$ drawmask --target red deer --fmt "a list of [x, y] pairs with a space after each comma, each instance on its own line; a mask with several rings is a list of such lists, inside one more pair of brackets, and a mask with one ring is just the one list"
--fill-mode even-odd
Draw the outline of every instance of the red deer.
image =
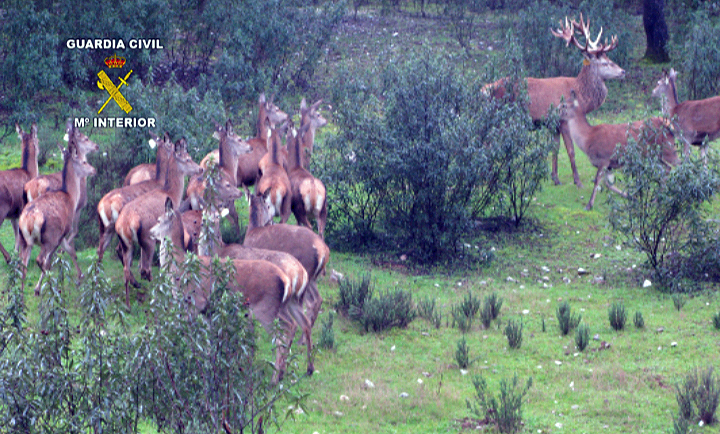
[[69, 253], [77, 271], [78, 279], [83, 275], [77, 262], [77, 257], [71, 237], [73, 233], [73, 225], [80, 196], [81, 182], [85, 182], [86, 177], [95, 174], [95, 169], [77, 155], [75, 131], [71, 129], [68, 148], [63, 151], [64, 165], [62, 178], [63, 182], [60, 190], [47, 192], [28, 204], [23, 210], [19, 219], [19, 224], [22, 235], [20, 243], [21, 247], [20, 255], [24, 266], [22, 276], [24, 290], [24, 285], [30, 253], [33, 245], [38, 244], [41, 248], [36, 261], [41, 270], [41, 274], [35, 289], [35, 294], [39, 295], [41, 281], [50, 267], [53, 254], [60, 246]]
[[307, 216], [312, 216], [317, 223], [319, 235], [323, 238], [327, 219], [326, 189], [322, 182], [305, 169], [301, 156], [301, 145], [302, 137], [311, 134], [309, 125], [305, 125], [299, 133], [292, 127], [287, 136], [287, 145], [290, 150], [289, 157], [289, 165], [290, 169], [288, 173], [292, 191], [291, 209], [298, 223], [312, 230], [312, 226]]
[[[115, 229], [120, 239], [126, 292], [126, 303], [129, 308], [129, 285], [140, 288], [131, 271], [132, 256], [134, 244], [138, 243], [141, 249], [140, 264], [141, 277], [148, 281], [152, 280], [151, 263], [155, 249], [155, 242], [150, 236], [149, 229], [156, 223], [157, 219], [164, 211], [165, 198], [170, 198], [173, 204], [179, 204], [183, 194], [185, 176], [191, 176], [202, 172], [200, 166], [194, 162], [187, 152], [185, 140], [181, 139], [175, 146], [175, 150], [168, 165], [164, 186], [160, 189], [147, 192], [128, 203], [122, 208], [115, 224]], [[144, 293], [138, 292], [138, 299], [142, 300]]]
[[307, 133], [301, 137], [302, 155], [302, 159], [303, 167], [308, 168], [309, 166], [309, 158], [313, 151], [316, 131], [327, 124], [327, 120], [322, 116], [318, 110], [318, 109], [323, 100], [318, 100], [309, 107], [304, 97], [301, 102], [300, 112], [301, 114], [300, 129], [307, 127]]
[[684, 152], [687, 157], [690, 151], [690, 145], [700, 146], [701, 154], [705, 159], [708, 143], [720, 137], [720, 96], [699, 100], [691, 100], [678, 103], [676, 84], [677, 73], [672, 68], [669, 73], [665, 72], [653, 90], [652, 95], [661, 99], [663, 114], [672, 119], [673, 125], [684, 144]]
[[[560, 113], [561, 119], [567, 122], [568, 131], [573, 141], [582, 151], [586, 153], [594, 167], [598, 169], [595, 178], [593, 191], [585, 210], [592, 209], [600, 180], [604, 171], [620, 167], [619, 156], [626, 148], [629, 135], [637, 140], [646, 124], [642, 121], [636, 121], [629, 124], [602, 124], [594, 126], [589, 125], [583, 109], [580, 103], [576, 98], [574, 92], [571, 92], [571, 99], [566, 103], [560, 104]], [[665, 121], [661, 118], [651, 118], [652, 127], [660, 132], [654, 139], [655, 143], [661, 147], [661, 161], [669, 166], [675, 166], [679, 163], [674, 144], [674, 137], [665, 127]], [[624, 195], [617, 187], [607, 184], [611, 190]]]
[[305, 227], [285, 224], [279, 224], [269, 225], [272, 220], [269, 207], [262, 196], [250, 196], [250, 202], [249, 223], [247, 228], [243, 245], [250, 247], [286, 252], [295, 257], [307, 271], [309, 280], [306, 288], [302, 296], [304, 304], [308, 304], [309, 318], [311, 326], [315, 323], [321, 307], [322, 300], [317, 287], [317, 279], [323, 274], [330, 257], [330, 250], [321, 237]]
[[[127, 186], [143, 182], [143, 181], [152, 180], [157, 177], [157, 163], [143, 163], [134, 167], [129, 171], [124, 179], [123, 186]], [[151, 149], [155, 149], [159, 142], [154, 138], [149, 141], [149, 145]]]
[[260, 160], [260, 170], [262, 174], [256, 185], [256, 194], [265, 197], [268, 202], [273, 216], [280, 216], [280, 223], [286, 223], [291, 213], [291, 204], [292, 194], [290, 181], [287, 173], [279, 161], [279, 149], [281, 145], [281, 131], [276, 129], [272, 129], [269, 135], [268, 144], [269, 150], [268, 155], [271, 157], [266, 161]]
[[165, 184], [167, 168], [173, 152], [173, 145], [167, 133], [161, 139], [151, 133], [154, 138], [150, 139], [155, 142], [157, 147], [156, 156], [156, 175], [154, 179], [111, 190], [98, 202], [97, 209], [100, 235], [98, 249], [98, 261], [103, 262], [104, 253], [110, 243], [115, 232], [115, 223], [123, 207], [136, 198], [148, 192], [162, 188]]
[[[267, 101], [264, 93], [259, 96], [258, 105], [258, 112], [256, 133], [256, 137], [252, 138], [247, 141], [252, 148], [252, 152], [241, 156], [239, 160], [237, 175], [238, 186], [243, 185], [247, 197], [249, 195], [249, 191], [248, 187], [255, 184], [260, 175], [258, 165], [260, 160], [267, 152], [268, 128], [273, 128], [278, 124], [284, 121], [288, 118], [287, 114], [279, 109], [273, 102], [274, 97]], [[201, 162], [201, 167], [211, 157], [218, 161], [219, 159], [219, 150], [215, 150], [206, 156]]]
[[[218, 137], [220, 141], [218, 160], [216, 160], [220, 177], [220, 182], [232, 184], [233, 187], [237, 185], [237, 170], [239, 157], [252, 151], [248, 143], [240, 139], [234, 132], [232, 123], [229, 119], [224, 127], [216, 123], [216, 131], [214, 136]], [[205, 177], [209, 174], [207, 167], [203, 167], [205, 175], [191, 178], [187, 188], [187, 195], [190, 202], [190, 208], [194, 210], [199, 210], [204, 199], [206, 184]], [[232, 203], [227, 204], [230, 214], [230, 219], [236, 232], [240, 232], [239, 221], [233, 198]]]
[[[273, 379], [276, 383], [283, 378], [286, 368], [287, 351], [290, 347], [297, 325], [302, 328], [303, 335], [308, 343], [307, 350], [308, 365], [306, 374], [311, 375], [313, 371], [311, 325], [296, 297], [290, 296], [290, 279], [275, 265], [265, 260], [243, 260], [231, 259], [235, 272], [230, 284], [230, 291], [242, 292], [254, 317], [261, 323], [268, 333], [272, 333], [274, 319], [279, 319], [284, 331], [283, 344], [277, 346], [276, 355], [276, 371]], [[172, 200], [167, 198], [164, 213], [160, 215], [155, 226], [150, 229], [151, 235], [157, 242], [169, 237], [173, 247], [174, 264], [181, 264], [184, 259], [184, 253], [180, 247], [184, 231], [181, 218], [172, 205]], [[213, 285], [211, 273], [211, 259], [206, 256], [200, 256], [202, 271], [201, 280], [185, 289], [185, 296], [188, 301], [192, 300], [195, 310], [202, 313], [206, 311], [208, 302]], [[168, 262], [164, 254], [160, 259], [163, 266]], [[175, 269], [169, 270], [176, 275], [179, 270]]]
[[[16, 131], [21, 142], [22, 150], [22, 166], [18, 168], [0, 171], [0, 227], [5, 219], [10, 219], [15, 236], [15, 247], [17, 251], [21, 243], [18, 222], [24, 204], [23, 195], [23, 188], [26, 183], [38, 175], [38, 167], [37, 156], [39, 152], [37, 133], [37, 125], [33, 123], [29, 133], [24, 132], [20, 126], [16, 123]], [[10, 263], [10, 255], [0, 242], [0, 249], [6, 261]]]
[[[613, 79], [622, 79], [626, 76], [624, 70], [607, 57], [607, 53], [618, 46], [618, 37], [613, 36], [610, 43], [599, 43], [602, 30], [595, 41], [590, 39], [589, 22], [584, 22], [581, 14], [579, 22], [565, 20], [565, 27], [561, 30], [550, 30], [554, 36], [564, 39], [567, 47], [572, 43], [583, 53], [583, 66], [577, 77], [527, 78], [527, 90], [529, 98], [529, 114], [534, 122], [540, 122], [546, 117], [551, 107], [558, 107], [562, 99], [569, 100], [571, 90], [576, 92], [581, 109], [586, 115], [602, 105], [608, 93], [604, 80]], [[555, 134], [558, 151], [560, 144], [558, 135], [562, 135], [571, 165], [575, 185], [579, 188], [583, 186], [576, 168], [574, 147], [570, 135], [561, 123], [560, 129]], [[505, 95], [507, 79], [505, 78], [484, 87], [485, 92], [497, 98], [501, 98]], [[558, 152], [554, 152], [552, 158], [552, 179], [557, 186], [561, 184], [558, 175]], [[584, 46], [575, 38], [575, 33], [579, 28], [586, 40]]]

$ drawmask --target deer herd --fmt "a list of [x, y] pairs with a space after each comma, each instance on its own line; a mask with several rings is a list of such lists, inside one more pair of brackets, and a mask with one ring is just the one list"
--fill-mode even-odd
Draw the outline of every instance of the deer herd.
[[[316, 283], [330, 259], [330, 250], [323, 240], [327, 216], [326, 186], [308, 170], [316, 130], [328, 123], [319, 112], [320, 101], [310, 106], [302, 99], [298, 129], [289, 116], [264, 96], [260, 94], [256, 136], [243, 141], [228, 120], [224, 125], [216, 124], [214, 136], [220, 145], [197, 165], [189, 155], [184, 138], [174, 143], [167, 133], [160, 137], [151, 133], [150, 145], [156, 147], [156, 163], [139, 165], [127, 174], [123, 186], [106, 193], [97, 205], [99, 229], [98, 259], [100, 263], [115, 233], [119, 241], [117, 251], [123, 266], [126, 305], [130, 306], [130, 287], [141, 288], [131, 270], [135, 244], [140, 248], [140, 277], [152, 281], [151, 263], [157, 243], [170, 239], [169, 252], [161, 248], [160, 265], [170, 263], [170, 272], [176, 274], [187, 250], [196, 253], [204, 270], [199, 280], [181, 291], [194, 312], [205, 312], [212, 287], [210, 268], [214, 255], [229, 261], [236, 272], [229, 289], [242, 292], [253, 314], [269, 332], [275, 319], [281, 322], [283, 333], [276, 357], [276, 381], [283, 377], [288, 350], [299, 325], [307, 351], [309, 375], [313, 372], [311, 331], [323, 303]], [[664, 117], [615, 125], [590, 125], [585, 115], [601, 106], [608, 93], [604, 80], [625, 78], [625, 71], [606, 56], [619, 44], [616, 36], [601, 44], [602, 29], [594, 42], [582, 14], [579, 21], [566, 19], [564, 27], [551, 33], [579, 49], [583, 56], [583, 67], [577, 77], [527, 78], [528, 110], [533, 121], [541, 122], [555, 106], [561, 121], [555, 135], [559, 149], [559, 137], [563, 138], [577, 187], [582, 187], [573, 156], [576, 144], [597, 168], [592, 195], [586, 209], [592, 208], [603, 172], [619, 167], [621, 155], [630, 137], [636, 139], [649, 124], [660, 133], [653, 136], [663, 161], [669, 168], [680, 163], [673, 143], [678, 135], [688, 155], [690, 145], [700, 146], [704, 156], [709, 142], [720, 137], [720, 97], [678, 103], [675, 71], [664, 72], [652, 94], [660, 99]], [[0, 171], [0, 224], [10, 218], [22, 264], [23, 288], [32, 245], [41, 247], [36, 261], [42, 272], [34, 291], [37, 296], [58, 246], [70, 254], [80, 280], [82, 276], [74, 248], [80, 213], [87, 202], [87, 177], [96, 173], [85, 157], [99, 147], [69, 122], [66, 128], [67, 148], [61, 150], [64, 162], [63, 172], [38, 176], [38, 143], [36, 123], [26, 132], [17, 124], [16, 129], [22, 145], [22, 168]], [[237, 233], [240, 229], [235, 201], [244, 195], [249, 202], [249, 219], [243, 244], [223, 244], [219, 228], [221, 215], [226, 216]], [[486, 95], [493, 98], [513, 97], [507, 77], [482, 88]], [[553, 154], [552, 179], [558, 185], [557, 152]], [[0, 250], [8, 263], [12, 257], [0, 242]], [[292, 212], [298, 225], [287, 224]], [[575, 37], [579, 33], [586, 39], [584, 45]], [[314, 233], [310, 218], [315, 220], [318, 233]], [[141, 302], [145, 293], [138, 290], [137, 297]], [[608, 183], [610, 190], [623, 193]], [[185, 177], [191, 178], [185, 190]]]

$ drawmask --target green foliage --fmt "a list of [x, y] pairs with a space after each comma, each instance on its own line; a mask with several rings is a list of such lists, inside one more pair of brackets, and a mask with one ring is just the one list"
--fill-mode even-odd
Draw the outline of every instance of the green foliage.
[[571, 308], [567, 301], [563, 301], [556, 309], [556, 316], [558, 321], [558, 325], [562, 335], [566, 335], [580, 323], [582, 316], [580, 315], [572, 315]]
[[335, 346], [335, 337], [334, 333], [333, 326], [334, 317], [333, 312], [329, 312], [327, 319], [322, 322], [322, 329], [320, 339], [318, 343], [318, 346], [325, 349], [333, 349]]
[[718, 312], [714, 315], [713, 316], [713, 324], [715, 328], [715, 329], [720, 330], [720, 312]]
[[492, 318], [495, 319], [499, 316], [500, 310], [503, 304], [504, 299], [498, 296], [497, 292], [493, 292], [485, 297], [484, 303], [488, 305]]
[[336, 303], [335, 307], [340, 314], [352, 317], [354, 310], [362, 310], [366, 302], [373, 296], [374, 290], [374, 286], [372, 282], [370, 274], [365, 274], [358, 280], [348, 277], [339, 281], [338, 286], [338, 291], [339, 299]]
[[634, 323], [635, 327], [639, 329], [644, 328], [645, 322], [644, 324], [644, 319], [641, 312], [640, 311], [636, 311], [634, 318]]
[[380, 291], [377, 297], [372, 297], [366, 301], [361, 311], [356, 312], [356, 316], [366, 332], [370, 331], [379, 332], [394, 327], [405, 328], [415, 318], [416, 314], [412, 301], [412, 297], [411, 292], [399, 289], [391, 291]]
[[506, 335], [510, 348], [517, 349], [521, 347], [522, 341], [522, 336], [523, 324], [522, 320], [516, 321], [512, 319], [509, 319], [505, 328], [504, 333]]
[[576, 329], [575, 340], [576, 345], [579, 351], [584, 351], [587, 347], [589, 343], [590, 337], [590, 333], [589, 328], [587, 324], [583, 323]]
[[480, 312], [480, 316], [482, 324], [485, 329], [489, 328], [492, 321], [494, 319], [493, 314], [493, 309], [491, 304], [489, 303], [487, 297]]
[[613, 302], [608, 311], [609, 320], [610, 324], [614, 330], [618, 331], [624, 329], [627, 318], [627, 314], [623, 302]]
[[472, 362], [469, 357], [469, 350], [464, 334], [458, 342], [455, 354], [455, 358], [459, 368], [464, 369], [468, 368]]
[[463, 297], [463, 299], [459, 306], [459, 308], [463, 313], [466, 316], [470, 318], [474, 318], [480, 308], [481, 303], [480, 298], [475, 296], [472, 291], [468, 291]]
[[696, 273], [706, 267], [696, 253], [707, 247], [706, 240], [718, 240], [713, 234], [713, 224], [707, 219], [709, 210], [705, 205], [710, 201], [720, 185], [716, 164], [710, 156], [711, 164], [706, 164], [692, 157], [684, 159], [680, 165], [669, 172], [660, 159], [660, 150], [653, 143], [656, 137], [664, 132], [646, 124], [638, 141], [630, 140], [620, 160], [623, 165], [622, 171], [627, 198], [616, 195], [608, 195], [611, 208], [610, 217], [611, 226], [631, 245], [643, 253], [659, 280], [669, 286], [680, 277], [704, 279]]
[[673, 293], [671, 296], [673, 303], [673, 304], [677, 311], [680, 311], [684, 305], [685, 305], [687, 300], [685, 296], [681, 293]]
[[718, 421], [715, 414], [720, 403], [720, 381], [714, 374], [714, 368], [710, 366], [705, 370], [699, 373], [696, 369], [689, 372], [682, 381], [675, 386], [676, 398], [679, 408], [679, 413], [678, 418], [675, 422], [676, 429], [683, 426], [681, 419], [692, 424], [697, 417], [705, 424], [711, 425]]
[[688, 99], [701, 99], [716, 96], [720, 91], [720, 50], [716, 45], [717, 35], [720, 30], [720, 21], [711, 19], [708, 14], [711, 9], [710, 2], [706, 7], [700, 8], [692, 14], [690, 22], [690, 31], [684, 40], [683, 59], [683, 69], [685, 73], [687, 82]]
[[475, 416], [482, 419], [487, 418], [493, 422], [500, 433], [515, 433], [520, 431], [522, 427], [522, 401], [532, 384], [532, 377], [529, 378], [524, 388], [518, 384], [517, 375], [514, 375], [511, 381], [504, 379], [500, 379], [500, 393], [496, 396], [490, 391], [484, 377], [476, 375], [473, 379], [473, 385], [475, 389], [474, 403], [467, 399], [466, 403], [468, 410]]
[[462, 333], [467, 333], [471, 329], [473, 317], [469, 316], [465, 313], [460, 305], [453, 305], [451, 312], [453, 320], [452, 324], [454, 328], [456, 325]]
[[441, 325], [442, 321], [442, 313], [440, 309], [436, 305], [436, 299], [429, 297], [421, 299], [417, 307], [418, 316], [427, 320], [437, 329], [439, 329]]

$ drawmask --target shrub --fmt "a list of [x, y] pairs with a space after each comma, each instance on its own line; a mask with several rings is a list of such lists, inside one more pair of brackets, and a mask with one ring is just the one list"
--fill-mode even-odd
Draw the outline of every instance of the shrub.
[[618, 331], [624, 329], [627, 318], [627, 314], [624, 305], [620, 302], [613, 302], [608, 311], [609, 319], [610, 324], [614, 330]]
[[416, 313], [413, 307], [411, 292], [397, 289], [396, 290], [387, 292], [381, 291], [377, 297], [373, 297], [367, 300], [357, 316], [365, 331], [370, 331], [379, 332], [394, 327], [404, 328], [415, 318]]
[[709, 19], [708, 13], [711, 7], [708, 3], [707, 7], [700, 8], [692, 14], [689, 33], [684, 40], [683, 59], [683, 68], [687, 76], [687, 93], [689, 99], [702, 99], [717, 95], [720, 91], [720, 53], [712, 42], [720, 30], [720, 26], [717, 21]]
[[686, 300], [685, 296], [681, 293], [673, 293], [671, 297], [674, 305], [677, 311], [680, 311], [684, 306], [687, 300]]
[[720, 185], [720, 178], [713, 164], [706, 166], [699, 159], [687, 158], [669, 173], [659, 157], [657, 146], [649, 145], [654, 135], [664, 133], [646, 125], [638, 141], [629, 140], [628, 146], [620, 159], [624, 165], [622, 169], [627, 196], [608, 195], [611, 208], [610, 219], [612, 227], [622, 235], [628, 243], [646, 255], [648, 262], [661, 282], [674, 282], [680, 277], [698, 278], [692, 271], [700, 267], [692, 262], [703, 262], [695, 251], [699, 240], [714, 239], [709, 227], [708, 208], [704, 204], [708, 203]]
[[567, 301], [563, 301], [556, 309], [556, 316], [558, 320], [558, 325], [562, 334], [562, 335], [566, 335], [580, 323], [582, 316], [580, 315], [573, 315], [570, 307]]
[[475, 390], [474, 403], [467, 399], [466, 404], [469, 411], [478, 418], [491, 420], [494, 423], [500, 433], [517, 433], [522, 427], [522, 401], [532, 384], [532, 377], [529, 378], [524, 388], [518, 384], [517, 375], [514, 375], [511, 381], [500, 379], [500, 392], [497, 397], [490, 392], [483, 376], [476, 376], [472, 379]]
[[489, 328], [490, 325], [493, 319], [493, 313], [492, 306], [488, 303], [486, 299], [481, 310], [481, 316], [480, 314], [482, 324], [485, 329]]
[[541, 328], [542, 332], [546, 332], [546, 325], [544, 317], [543, 316], [541, 324]]
[[470, 318], [474, 318], [480, 308], [481, 302], [479, 298], [474, 296], [473, 291], [468, 291], [464, 296], [459, 308], [465, 316]]
[[516, 349], [521, 347], [522, 341], [522, 333], [523, 325], [522, 320], [516, 321], [512, 319], [509, 319], [505, 329], [505, 334], [507, 338], [510, 348]]
[[370, 274], [365, 274], [358, 280], [350, 277], [340, 280], [338, 286], [338, 291], [339, 299], [334, 306], [338, 312], [346, 316], [352, 317], [354, 309], [362, 310], [365, 304], [372, 296], [374, 292], [374, 286], [372, 282]]
[[464, 334], [461, 339], [458, 341], [456, 350], [455, 354], [455, 358], [458, 365], [461, 369], [466, 369], [471, 365], [471, 361], [469, 357], [469, 351], [466, 340]]
[[471, 316], [467, 316], [465, 312], [460, 305], [456, 306], [453, 306], [451, 311], [453, 320], [453, 327], [457, 326], [462, 333], [466, 333], [470, 330], [472, 326], [472, 322], [473, 318]]
[[718, 330], [720, 330], [720, 311], [713, 316], [713, 323], [714, 327]]
[[496, 291], [485, 297], [484, 303], [488, 305], [491, 313], [492, 319], [496, 319], [499, 315], [503, 302], [502, 298], [498, 296]]
[[[697, 416], [704, 424], [714, 424], [717, 420], [715, 414], [720, 403], [720, 380], [714, 376], [714, 367], [710, 366], [699, 374], [697, 370], [692, 371], [687, 374], [682, 382], [675, 386], [676, 394], [676, 398], [679, 408], [679, 418], [688, 422], [693, 422]], [[682, 423], [676, 420], [676, 426]]]
[[641, 312], [640, 311], [636, 311], [634, 318], [634, 323], [635, 327], [639, 329], [644, 328], [644, 319]]
[[335, 337], [333, 327], [334, 317], [333, 312], [330, 312], [327, 319], [322, 322], [322, 330], [320, 338], [318, 344], [321, 348], [328, 349], [333, 349], [335, 345]]
[[423, 318], [430, 322], [436, 329], [440, 328], [442, 321], [442, 314], [440, 310], [436, 305], [436, 299], [429, 297], [421, 299], [417, 307], [417, 312], [419, 317]]
[[588, 345], [590, 338], [590, 334], [589, 327], [584, 323], [579, 325], [579, 326], [576, 330], [575, 339], [576, 345], [579, 351], [583, 352]]

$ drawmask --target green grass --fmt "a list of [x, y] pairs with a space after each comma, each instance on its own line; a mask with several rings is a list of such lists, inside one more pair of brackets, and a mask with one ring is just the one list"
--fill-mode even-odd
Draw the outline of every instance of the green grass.
[[[451, 273], [415, 274], [402, 260], [379, 264], [367, 257], [334, 251], [328, 268], [356, 278], [371, 270], [377, 291], [398, 288], [411, 290], [416, 301], [426, 297], [436, 298], [444, 317], [440, 330], [419, 317], [406, 329], [366, 335], [358, 324], [340, 316], [335, 319], [335, 350], [317, 350], [315, 376], [302, 380], [302, 388], [309, 393], [306, 412], [283, 424], [283, 433], [422, 433], [457, 432], [469, 414], [464, 403], [473, 396], [471, 375], [484, 375], [495, 394], [500, 378], [534, 378], [523, 408], [526, 432], [611, 433], [668, 433], [677, 410], [673, 387], [689, 369], [718, 360], [718, 331], [713, 328], [711, 316], [720, 310], [715, 287], [689, 299], [681, 312], [675, 310], [671, 299], [653, 287], [643, 288], [643, 256], [620, 244], [609, 227], [605, 189], [598, 195], [593, 212], [583, 210], [590, 196], [595, 170], [581, 151], [575, 153], [584, 188], [574, 187], [566, 153], [562, 148], [559, 155], [561, 187], [548, 182], [533, 200], [531, 216], [539, 225], [518, 235], [485, 234], [486, 247], [495, 249], [495, 260], [485, 268]], [[382, 56], [400, 55], [414, 40], [401, 38], [411, 29], [408, 18], [387, 19], [365, 13], [357, 22], [347, 22], [327, 60], [332, 66], [347, 60], [354, 67], [373, 65]], [[504, 300], [500, 317], [485, 331], [477, 319], [466, 336], [471, 358], [478, 358], [464, 376], [455, 364], [454, 351], [462, 333], [449, 327], [451, 305], [460, 302], [469, 289], [479, 298], [496, 291]], [[656, 69], [635, 65], [627, 67], [638, 74], [622, 83], [611, 83], [607, 105], [590, 116], [590, 122], [626, 122], [642, 116], [651, 99], [636, 90], [641, 83], [653, 87]], [[601, 340], [593, 340], [582, 354], [575, 348], [574, 333], [561, 338], [555, 317], [556, 306], [564, 299]], [[621, 300], [628, 312], [642, 311], [646, 328], [614, 332], [607, 319], [608, 306]], [[501, 326], [511, 317], [523, 317], [523, 347], [510, 351]], [[122, 270], [111, 249], [104, 262], [119, 303], [124, 302]], [[324, 301], [320, 325], [338, 298], [338, 288], [326, 276], [319, 285]], [[31, 317], [37, 314], [37, 301], [31, 291], [40, 272], [32, 261], [26, 292]], [[18, 167], [19, 153], [4, 151], [0, 156], [0, 167]], [[143, 325], [142, 307], [134, 303], [128, 319], [136, 326]], [[8, 248], [14, 244], [9, 223], [0, 228], [0, 241]], [[95, 247], [78, 252], [83, 270], [95, 257]], [[427, 37], [435, 21], [418, 20], [418, 37]], [[438, 47], [451, 47], [455, 42], [440, 31], [434, 41]], [[305, 360], [301, 348], [293, 348], [300, 356], [290, 368], [304, 372]], [[264, 341], [258, 354], [267, 360], [274, 358], [268, 341]], [[718, 427], [693, 427], [694, 432], [711, 433]], [[489, 39], [499, 30], [488, 24]], [[591, 271], [589, 275], [578, 276], [578, 267]], [[320, 339], [320, 326], [314, 329], [314, 340]], [[609, 349], [599, 349], [602, 340], [610, 344]], [[373, 381], [375, 388], [366, 388], [364, 380]], [[146, 426], [142, 432], [154, 433], [153, 426]], [[15, 136], [6, 141], [17, 147]], [[548, 330], [540, 330], [543, 318]], [[401, 35], [391, 36], [397, 28]]]

